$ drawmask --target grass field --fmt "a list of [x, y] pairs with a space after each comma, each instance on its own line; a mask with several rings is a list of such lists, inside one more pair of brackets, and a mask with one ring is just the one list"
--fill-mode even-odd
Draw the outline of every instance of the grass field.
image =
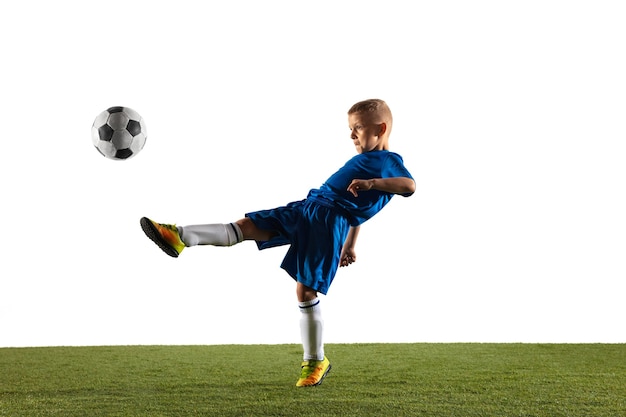
[[594, 416], [626, 416], [626, 345], [514, 344], [332, 344], [325, 348], [334, 368], [321, 386], [312, 388], [295, 388], [301, 357], [301, 346], [291, 345], [55, 347], [47, 348], [0, 348], [0, 416], [361, 416]]

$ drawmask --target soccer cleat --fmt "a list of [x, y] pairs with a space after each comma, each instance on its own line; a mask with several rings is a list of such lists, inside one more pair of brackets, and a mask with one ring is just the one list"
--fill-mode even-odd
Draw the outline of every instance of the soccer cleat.
[[301, 375], [296, 384], [297, 387], [307, 387], [320, 385], [331, 369], [331, 365], [327, 357], [322, 360], [310, 360], [302, 362], [302, 368]]
[[163, 250], [167, 254], [173, 257], [178, 257], [179, 255], [185, 247], [185, 245], [182, 241], [175, 225], [157, 223], [143, 216], [140, 221], [141, 226], [145, 234]]

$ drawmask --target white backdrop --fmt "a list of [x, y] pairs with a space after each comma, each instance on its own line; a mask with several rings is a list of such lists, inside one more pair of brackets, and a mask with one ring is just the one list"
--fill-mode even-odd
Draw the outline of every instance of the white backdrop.
[[[1, 205], [0, 346], [155, 344], [299, 343], [299, 318], [293, 282], [279, 267], [285, 247], [261, 252], [250, 242], [231, 248], [193, 247], [177, 259], [168, 258], [141, 233], [139, 217], [180, 224], [235, 221], [248, 211], [275, 207], [306, 196], [354, 154], [345, 113], [354, 102], [371, 97], [385, 98], [395, 115], [391, 149], [401, 154], [417, 181], [417, 192], [409, 199], [397, 197], [379, 215], [363, 226], [357, 247], [358, 263], [341, 270], [323, 303], [327, 342], [626, 342], [624, 293], [626, 236], [626, 10], [621, 1], [440, 1], [436, 2], [374, 1], [263, 2], [123, 1], [12, 2], [0, 6], [1, 77], [0, 120], [2, 128]], [[107, 161], [94, 150], [90, 137], [91, 122], [100, 111], [115, 105], [134, 107], [148, 123], [148, 142], [139, 156], [126, 162]]]

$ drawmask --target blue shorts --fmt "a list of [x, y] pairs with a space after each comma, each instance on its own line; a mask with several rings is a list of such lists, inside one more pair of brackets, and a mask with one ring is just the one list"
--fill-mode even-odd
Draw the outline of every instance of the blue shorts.
[[277, 236], [268, 241], [257, 242], [258, 250], [289, 244], [290, 247], [280, 266], [296, 281], [321, 293], [326, 294], [339, 266], [341, 251], [350, 227], [348, 221], [345, 216], [333, 209], [308, 200], [304, 200], [290, 203], [286, 206], [253, 212], [245, 214], [259, 229], [277, 231]]

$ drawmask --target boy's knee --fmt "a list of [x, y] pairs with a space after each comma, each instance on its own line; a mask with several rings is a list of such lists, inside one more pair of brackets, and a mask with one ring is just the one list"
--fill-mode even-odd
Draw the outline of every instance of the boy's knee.
[[305, 285], [298, 282], [296, 290], [298, 301], [301, 302], [309, 301], [315, 299], [317, 296], [317, 291]]
[[275, 231], [259, 229], [250, 218], [246, 217], [235, 222], [238, 225], [242, 232], [244, 240], [267, 241], [278, 234]]

